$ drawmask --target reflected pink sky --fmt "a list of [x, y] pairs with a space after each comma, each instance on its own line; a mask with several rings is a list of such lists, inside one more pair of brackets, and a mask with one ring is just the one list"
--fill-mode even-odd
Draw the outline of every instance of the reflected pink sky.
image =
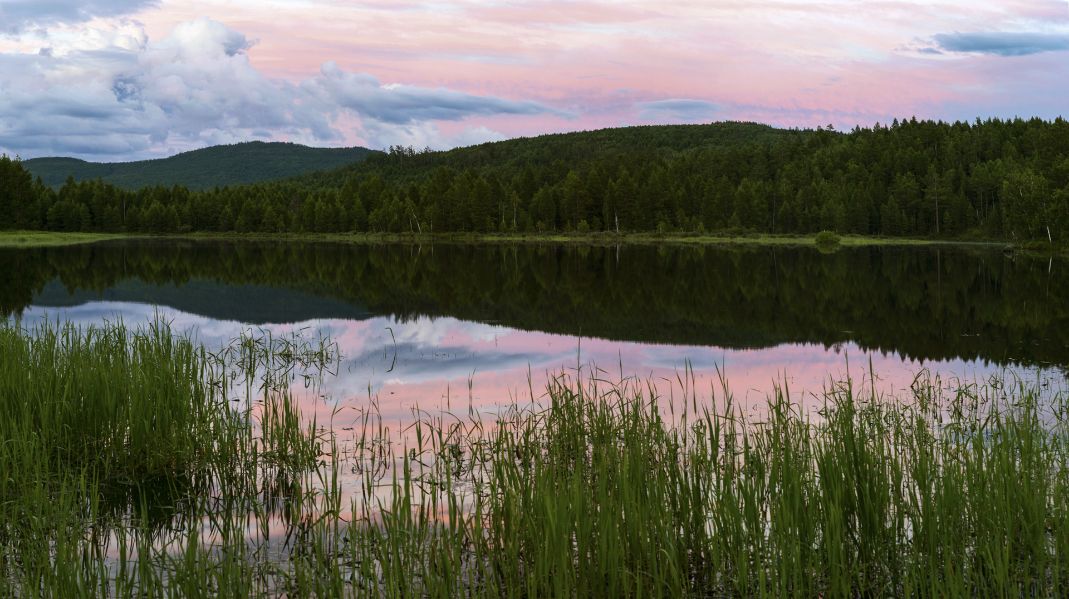
[[466, 412], [469, 407], [488, 415], [514, 403], [527, 404], [542, 399], [548, 380], [563, 373], [573, 376], [578, 367], [586, 377], [596, 370], [598, 378], [613, 382], [629, 377], [654, 385], [665, 398], [680, 393], [680, 378], [689, 378], [699, 397], [722, 397], [721, 374], [727, 380], [736, 404], [759, 407], [776, 387], [786, 385], [793, 398], [813, 401], [830, 385], [850, 378], [860, 387], [871, 388], [875, 374], [875, 390], [888, 395], [906, 395], [917, 374], [925, 370], [949, 383], [959, 381], [983, 383], [992, 376], [1017, 376], [1027, 380], [1058, 380], [1057, 373], [1021, 366], [1000, 366], [973, 360], [919, 361], [906, 359], [895, 353], [869, 352], [849, 343], [828, 348], [818, 344], [790, 344], [758, 349], [729, 349], [714, 347], [652, 344], [574, 337], [445, 318], [422, 317], [403, 322], [387, 316], [361, 320], [317, 320], [294, 324], [255, 326], [210, 319], [162, 307], [120, 302], [93, 302], [71, 308], [31, 308], [22, 315], [23, 322], [56, 317], [85, 325], [121, 319], [130, 326], [151, 321], [157, 310], [177, 331], [188, 332], [209, 348], [223, 347], [244, 331], [259, 334], [268, 332], [277, 337], [297, 333], [311, 340], [323, 335], [336, 343], [342, 359], [335, 375], [327, 377], [320, 392], [329, 400], [316, 402], [306, 397], [305, 412], [326, 423], [333, 414], [337, 424], [351, 425], [344, 413], [364, 409], [374, 397], [386, 421], [411, 421], [413, 410]]

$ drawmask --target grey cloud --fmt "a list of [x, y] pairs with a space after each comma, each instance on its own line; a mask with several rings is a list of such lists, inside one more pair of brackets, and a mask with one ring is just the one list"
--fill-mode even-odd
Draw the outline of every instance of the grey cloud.
[[932, 39], [939, 49], [948, 52], [985, 54], [1009, 57], [1069, 50], [1069, 35], [1033, 32], [956, 32], [935, 35]]
[[510, 100], [489, 96], [479, 96], [442, 88], [428, 88], [405, 85], [384, 85], [371, 75], [345, 72], [333, 63], [328, 63], [321, 69], [321, 75], [313, 83], [321, 95], [336, 104], [354, 111], [361, 115], [384, 123], [403, 124], [428, 120], [459, 120], [470, 116], [487, 115], [527, 115], [557, 112], [535, 102]]
[[155, 153], [250, 139], [267, 128], [280, 137], [308, 142], [340, 138], [320, 106], [302, 106], [299, 89], [293, 85], [265, 77], [251, 65], [242, 51], [251, 45], [244, 36], [214, 21], [201, 20], [179, 25], [171, 36], [159, 42], [125, 48], [112, 47], [47, 56], [35, 54], [0, 54], [0, 151], [20, 153], [25, 157], [60, 154], [103, 159], [130, 159]]
[[698, 121], [711, 119], [720, 109], [717, 104], [707, 101], [695, 99], [667, 99], [657, 101], [643, 102], [636, 105], [640, 111], [640, 117], [644, 120], [666, 120]]
[[97, 17], [113, 17], [132, 13], [158, 4], [160, 0], [0, 0], [0, 33], [16, 33], [37, 26], [41, 27], [61, 23], [71, 23], [84, 22]]
[[112, 90], [116, 98], [119, 102], [134, 101], [140, 100], [140, 88], [135, 80], [120, 76], [116, 78], [112, 86]]
[[343, 125], [360, 132], [368, 144], [378, 148], [395, 143], [444, 147], [498, 138], [493, 131], [478, 127], [446, 136], [437, 129], [434, 122], [489, 115], [522, 115], [558, 112], [537, 103], [469, 94], [450, 89], [386, 84], [367, 74], [348, 72], [328, 62], [321, 72], [299, 84], [267, 77], [252, 65], [245, 51], [254, 44], [242, 34], [208, 18], [178, 24], [167, 38], [151, 42], [137, 32], [123, 31], [115, 34], [123, 43], [107, 43], [87, 49], [48, 53], [0, 54], [0, 150], [28, 157], [61, 154], [97, 159], [131, 159], [221, 143], [270, 138], [309, 143], [343, 141]]

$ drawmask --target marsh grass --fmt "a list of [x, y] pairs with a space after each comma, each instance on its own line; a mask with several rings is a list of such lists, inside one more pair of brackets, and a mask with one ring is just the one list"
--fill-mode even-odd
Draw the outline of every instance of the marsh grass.
[[102, 480], [128, 481], [181, 476], [211, 459], [207, 452], [222, 425], [214, 416], [218, 408], [203, 381], [207, 375], [197, 347], [187, 340], [174, 338], [169, 328], [158, 323], [133, 335], [122, 326], [81, 330], [70, 327], [40, 326], [25, 333], [10, 329], [0, 329], [0, 353], [4, 358], [0, 366], [0, 433], [8, 445], [39, 458], [50, 474], [83, 470]]
[[[0, 594], [7, 596], [190, 596], [389, 597], [822, 596], [828, 597], [1065, 596], [1069, 588], [1069, 444], [1064, 396], [1043, 395], [1025, 384], [947, 385], [921, 376], [904, 396], [882, 396], [845, 382], [830, 386], [811, 410], [783, 386], [758, 410], [742, 410], [724, 382], [713, 400], [699, 398], [687, 375], [668, 397], [635, 378], [610, 383], [592, 375], [554, 378], [539, 404], [508, 406], [493, 417], [419, 412], [405, 429], [390, 429], [371, 399], [350, 439], [306, 419], [288, 386], [314, 384], [315, 372], [329, 374], [338, 357], [330, 341], [246, 335], [213, 355], [159, 323], [133, 332], [114, 325], [85, 330], [48, 324], [35, 329], [0, 328], [0, 432]], [[342, 490], [343, 473], [356, 477], [355, 489]], [[114, 485], [137, 491], [109, 498]]]
[[[391, 479], [393, 500], [364, 513], [365, 521], [378, 523], [349, 528], [351, 561], [364, 565], [360, 579], [377, 581], [365, 590], [392, 596], [1064, 596], [1069, 582], [1067, 499], [1069, 472], [1063, 399], [1042, 400], [1033, 389], [964, 386], [948, 394], [939, 382], [921, 378], [908, 398], [861, 394], [848, 383], [829, 388], [817, 413], [803, 412], [784, 387], [771, 397], [757, 419], [735, 408], [725, 384], [719, 411], [701, 405], [695, 397], [678, 398], [667, 411], [651, 387], [559, 379], [550, 385], [547, 406], [507, 413], [492, 431], [479, 425], [461, 435], [431, 425]], [[459, 450], [451, 439], [467, 439]]]
[[[294, 364], [319, 366], [331, 357], [322, 351], [287, 340], [268, 363], [255, 360], [260, 342], [243, 335], [231, 353], [211, 354], [185, 336], [175, 335], [167, 323], [159, 320], [132, 331], [120, 323], [83, 328], [46, 322], [28, 328], [0, 325], [0, 543], [0, 596], [42, 596], [153, 595], [153, 579], [169, 592], [181, 577], [199, 573], [182, 570], [204, 562], [211, 547], [225, 547], [230, 560], [248, 537], [237, 516], [277, 517], [268, 506], [299, 503], [311, 493], [291, 484], [269, 490], [262, 480], [296, 480], [316, 468], [321, 439], [312, 423], [303, 422], [288, 391], [274, 379], [294, 373]], [[242, 388], [245, 397], [233, 404], [229, 395]], [[176, 554], [186, 555], [187, 561], [173, 562]], [[264, 501], [270, 490], [274, 502]]]

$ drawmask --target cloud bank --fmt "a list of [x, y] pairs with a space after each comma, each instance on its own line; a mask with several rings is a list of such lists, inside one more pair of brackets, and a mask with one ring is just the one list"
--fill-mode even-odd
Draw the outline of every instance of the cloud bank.
[[1069, 35], [1061, 34], [1030, 32], [976, 32], [966, 33], [955, 32], [934, 35], [933, 40], [940, 49], [947, 52], [986, 54], [1010, 57], [1069, 50]]
[[102, 39], [44, 51], [0, 54], [0, 149], [21, 152], [24, 156], [71, 155], [104, 158], [148, 155], [165, 146], [167, 151], [254, 139], [283, 139], [316, 144], [348, 142], [355, 134], [359, 141], [378, 148], [397, 143], [437, 147], [497, 139], [500, 135], [484, 127], [472, 127], [446, 136], [435, 126], [437, 121], [460, 121], [477, 116], [558, 114], [539, 103], [464, 93], [452, 89], [385, 84], [369, 74], [345, 71], [333, 63], [326, 63], [314, 77], [295, 83], [267, 76], [251, 64], [247, 52], [255, 43], [243, 34], [216, 21], [204, 18], [178, 24], [167, 37], [154, 42], [131, 33], [128, 26]]

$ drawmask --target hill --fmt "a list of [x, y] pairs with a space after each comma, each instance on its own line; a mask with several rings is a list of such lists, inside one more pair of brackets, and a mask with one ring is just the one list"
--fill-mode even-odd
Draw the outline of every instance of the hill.
[[79, 181], [100, 179], [121, 188], [133, 190], [146, 187], [179, 185], [194, 190], [255, 183], [294, 177], [314, 171], [335, 169], [364, 159], [375, 151], [364, 148], [315, 148], [289, 143], [248, 142], [234, 145], [215, 146], [183, 153], [164, 159], [113, 163], [96, 163], [70, 158], [40, 158], [23, 161], [23, 166], [50, 187], [59, 188], [69, 176]]
[[680, 152], [768, 145], [786, 140], [803, 138], [813, 132], [777, 128], [763, 124], [740, 122], [720, 122], [700, 125], [656, 125], [623, 127], [516, 138], [438, 152], [393, 148], [387, 153], [377, 153], [365, 162], [331, 171], [316, 172], [294, 178], [298, 182], [321, 188], [341, 186], [350, 176], [376, 174], [392, 182], [423, 180], [435, 170], [443, 167], [460, 171], [471, 169], [501, 177], [510, 177], [529, 168], [540, 170], [555, 165], [567, 169], [602, 161], [638, 157], [642, 160], [658, 161]]

